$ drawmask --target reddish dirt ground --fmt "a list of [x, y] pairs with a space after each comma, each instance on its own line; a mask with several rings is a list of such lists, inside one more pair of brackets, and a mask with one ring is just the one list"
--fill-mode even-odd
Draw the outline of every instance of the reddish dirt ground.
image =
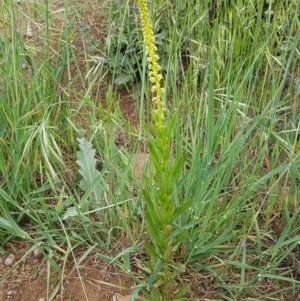
[[[69, 258], [65, 264], [61, 259], [54, 257], [52, 258], [59, 267], [59, 272], [47, 266], [47, 261], [42, 253], [35, 253], [30, 246], [16, 240], [9, 249], [5, 250], [5, 254], [0, 256], [0, 301], [9, 301], [13, 300], [24, 301], [35, 301], [50, 300], [49, 296], [53, 295], [55, 301], [64, 301], [68, 300], [77, 301], [92, 301], [107, 300], [126, 301], [133, 285], [133, 281], [121, 271], [111, 265], [96, 258], [96, 254], [91, 254], [78, 264], [80, 258], [84, 252], [76, 251]], [[6, 265], [6, 258], [13, 255], [14, 259], [11, 265]], [[70, 258], [73, 257], [77, 258], [76, 263]]]
[[[46, 301], [50, 300], [59, 301], [128, 301], [135, 285], [134, 281], [124, 272], [119, 269], [115, 266], [97, 258], [97, 249], [85, 256], [86, 248], [78, 249], [71, 252], [66, 257], [66, 252], [63, 247], [57, 247], [47, 251], [39, 252], [33, 246], [18, 240], [11, 241], [0, 257], [0, 301]], [[191, 300], [212, 301], [222, 301], [216, 295], [217, 291], [213, 288], [214, 276], [206, 273], [201, 274], [197, 273], [188, 273], [180, 280], [190, 284], [192, 288], [190, 296]], [[8, 266], [7, 260], [13, 258]], [[51, 257], [52, 262], [49, 266], [49, 257]], [[141, 301], [142, 297], [134, 299]], [[57, 269], [53, 268], [57, 264]]]

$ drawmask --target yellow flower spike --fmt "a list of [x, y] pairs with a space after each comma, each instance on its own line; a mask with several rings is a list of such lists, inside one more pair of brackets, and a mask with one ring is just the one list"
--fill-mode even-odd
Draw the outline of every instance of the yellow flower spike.
[[139, 9], [141, 18], [142, 28], [146, 50], [148, 64], [149, 74], [149, 80], [151, 83], [151, 92], [155, 94], [152, 98], [155, 108], [153, 112], [153, 117], [156, 124], [159, 129], [163, 127], [164, 114], [162, 98], [163, 91], [164, 91], [160, 84], [160, 83], [163, 78], [160, 72], [161, 68], [158, 62], [159, 58], [156, 52], [157, 48], [155, 42], [154, 34], [150, 20], [147, 4], [147, 0], [138, 0]]

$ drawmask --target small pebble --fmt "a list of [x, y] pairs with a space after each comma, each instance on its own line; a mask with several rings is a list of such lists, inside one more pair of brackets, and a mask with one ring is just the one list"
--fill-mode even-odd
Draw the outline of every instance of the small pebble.
[[7, 266], [12, 266], [15, 261], [15, 255], [11, 253], [11, 255], [10, 253], [6, 259], [5, 258], [4, 264]]
[[15, 290], [10, 290], [8, 291], [7, 292], [7, 298], [10, 299], [14, 297], [17, 293]]
[[41, 298], [37, 301], [45, 301], [45, 298]]
[[30, 38], [33, 36], [32, 28], [28, 25], [27, 28], [26, 36]]
[[58, 294], [58, 296], [57, 294], [54, 300], [55, 301], [59, 301], [63, 300], [63, 298], [62, 294]]
[[34, 257], [36, 257], [36, 258], [40, 256], [41, 254], [41, 253], [40, 249], [37, 248], [33, 250], [35, 251], [32, 253], [34, 253]]

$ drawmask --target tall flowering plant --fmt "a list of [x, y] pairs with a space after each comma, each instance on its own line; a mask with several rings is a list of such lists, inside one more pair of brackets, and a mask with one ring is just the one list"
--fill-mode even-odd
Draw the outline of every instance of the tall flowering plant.
[[151, 24], [146, 0], [138, 0], [140, 15], [149, 70], [148, 76], [151, 84], [152, 102], [152, 114], [154, 125], [149, 134], [148, 132], [149, 141], [150, 163], [153, 170], [152, 177], [145, 175], [145, 182], [147, 186], [142, 190], [146, 205], [145, 224], [150, 240], [145, 242], [145, 247], [150, 259], [147, 263], [150, 274], [148, 285], [148, 299], [153, 300], [178, 300], [188, 291], [186, 286], [179, 288], [176, 284], [176, 279], [179, 273], [183, 271], [183, 265], [175, 260], [176, 255], [182, 246], [181, 243], [185, 239], [186, 235], [185, 231], [178, 231], [178, 220], [182, 213], [184, 213], [190, 205], [189, 202], [179, 202], [176, 184], [181, 174], [183, 159], [181, 154], [176, 154], [172, 151], [171, 144], [174, 134], [174, 126], [176, 119], [175, 113], [173, 119], [167, 118], [163, 97], [164, 90], [161, 85], [162, 81], [161, 68], [159, 64], [153, 29]]

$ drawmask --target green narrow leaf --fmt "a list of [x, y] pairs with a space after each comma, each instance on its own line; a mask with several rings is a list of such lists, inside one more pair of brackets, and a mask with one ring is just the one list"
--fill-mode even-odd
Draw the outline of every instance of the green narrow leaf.
[[193, 204], [193, 200], [191, 199], [184, 202], [184, 203], [176, 207], [176, 208], [173, 213], [172, 218], [173, 216], [173, 220], [175, 220], [181, 215], [187, 211], [192, 205]]

